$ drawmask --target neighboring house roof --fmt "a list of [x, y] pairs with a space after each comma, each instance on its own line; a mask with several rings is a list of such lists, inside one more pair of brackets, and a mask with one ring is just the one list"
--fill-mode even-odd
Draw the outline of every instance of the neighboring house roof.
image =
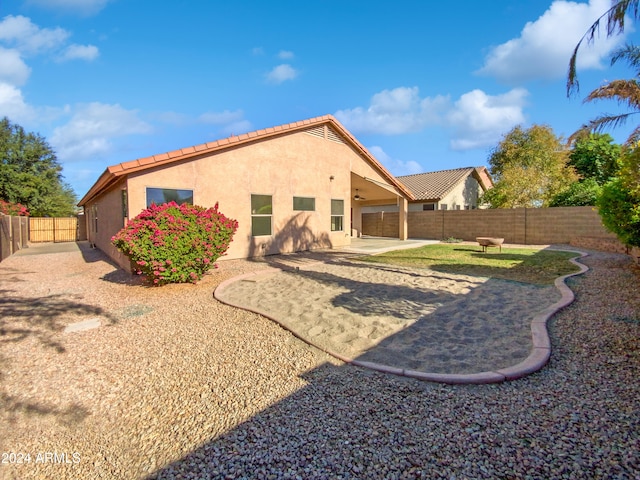
[[395, 177], [410, 190], [417, 201], [438, 201], [442, 199], [458, 185], [465, 180], [471, 175], [475, 177], [484, 191], [492, 187], [493, 184], [486, 167], [465, 167], [461, 168]]
[[299, 131], [307, 130], [312, 127], [328, 124], [350, 145], [366, 160], [373, 164], [388, 181], [410, 200], [414, 200], [412, 193], [405, 185], [400, 182], [379, 162], [373, 156], [354, 136], [331, 115], [327, 115], [305, 120], [233, 136], [220, 140], [169, 152], [138, 159], [108, 167], [77, 205], [83, 206], [93, 198], [110, 188], [122, 177], [134, 172], [138, 172], [218, 152], [274, 137]]

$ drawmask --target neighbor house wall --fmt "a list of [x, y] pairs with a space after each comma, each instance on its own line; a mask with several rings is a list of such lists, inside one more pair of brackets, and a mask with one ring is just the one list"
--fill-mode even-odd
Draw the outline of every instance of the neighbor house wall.
[[[539, 244], [570, 243], [584, 237], [598, 238], [604, 241], [616, 241], [616, 237], [605, 229], [597, 212], [593, 207], [556, 207], [556, 208], [460, 210], [409, 212], [409, 238], [447, 239], [452, 237], [473, 242], [477, 236], [486, 236], [504, 238], [506, 243], [538, 245]], [[390, 231], [397, 223], [398, 213], [383, 213], [363, 214], [363, 235], [391, 236]]]
[[479, 185], [476, 179], [469, 175], [465, 180], [457, 185], [439, 201], [438, 208], [441, 209], [443, 205], [447, 205], [447, 210], [456, 210], [465, 209], [465, 206], [473, 207], [477, 206], [477, 202]]
[[[436, 202], [416, 201], [409, 203], [408, 210], [411, 212], [420, 212], [424, 210], [423, 205], [429, 203], [435, 203], [435, 210], [442, 209], [443, 204], [447, 206], [447, 210], [465, 209], [467, 207], [471, 209], [478, 207], [478, 200], [482, 192], [482, 189], [477, 179], [470, 175], [465, 180], [461, 182], [442, 198]], [[362, 207], [362, 213], [397, 212], [399, 211], [398, 203], [388, 204], [384, 204], [380, 203], [377, 205], [367, 205]]]

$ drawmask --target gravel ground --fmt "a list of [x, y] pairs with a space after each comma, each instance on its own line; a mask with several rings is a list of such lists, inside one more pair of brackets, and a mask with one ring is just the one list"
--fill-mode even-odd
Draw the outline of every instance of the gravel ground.
[[[217, 303], [211, 293], [221, 280], [264, 267], [256, 262], [229, 260], [198, 284], [148, 288], [134, 283], [95, 250], [31, 256], [15, 255], [0, 263], [0, 463], [0, 478], [16, 479], [257, 478], [405, 478], [454, 479], [511, 478], [640, 479], [640, 345], [640, 269], [623, 255], [592, 252], [583, 260], [592, 270], [569, 281], [577, 300], [550, 320], [553, 349], [549, 365], [534, 375], [513, 382], [480, 386], [449, 386], [396, 377], [345, 365], [316, 351], [264, 318]], [[66, 324], [99, 317], [102, 328], [63, 335]]]

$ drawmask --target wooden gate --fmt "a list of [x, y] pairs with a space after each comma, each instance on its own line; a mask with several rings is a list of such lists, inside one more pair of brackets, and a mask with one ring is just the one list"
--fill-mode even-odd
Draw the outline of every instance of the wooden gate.
[[77, 240], [78, 232], [78, 222], [76, 217], [54, 218], [30, 217], [30, 229], [29, 238], [30, 242], [71, 242]]

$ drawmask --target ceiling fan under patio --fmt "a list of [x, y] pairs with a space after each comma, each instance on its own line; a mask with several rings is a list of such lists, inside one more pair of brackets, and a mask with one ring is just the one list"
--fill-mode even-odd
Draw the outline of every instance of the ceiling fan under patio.
[[357, 201], [366, 200], [365, 198], [359, 195], [359, 191], [360, 190], [356, 189], [356, 193], [353, 199]]

